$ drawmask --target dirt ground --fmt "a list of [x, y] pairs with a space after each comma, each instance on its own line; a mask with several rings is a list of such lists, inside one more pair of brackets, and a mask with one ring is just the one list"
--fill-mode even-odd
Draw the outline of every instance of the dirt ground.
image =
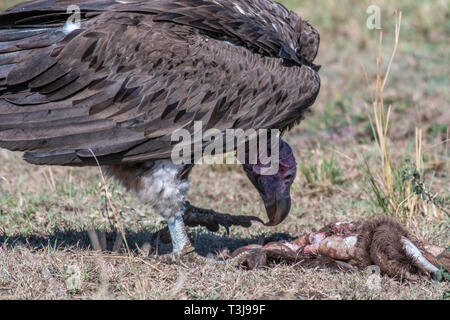
[[[396, 218], [406, 226], [412, 235], [424, 241], [448, 248], [450, 242], [448, 206], [450, 195], [449, 127], [450, 121], [450, 68], [447, 44], [450, 33], [449, 1], [386, 1], [376, 0], [369, 2], [356, 0], [336, 1], [320, 0], [310, 1], [288, 0], [282, 2], [320, 30], [322, 42], [316, 62], [323, 66], [320, 72], [322, 83], [321, 92], [311, 112], [303, 122], [285, 136], [295, 152], [299, 171], [292, 189], [292, 207], [290, 216], [279, 226], [271, 228], [255, 224], [249, 229], [233, 227], [228, 237], [223, 228], [216, 235], [201, 228], [190, 228], [188, 232], [199, 254], [203, 257], [224, 247], [234, 248], [249, 243], [257, 243], [261, 238], [277, 232], [298, 235], [318, 229], [333, 221], [350, 221], [375, 217], [386, 214]], [[400, 281], [381, 275], [378, 286], [371, 286], [368, 272], [353, 273], [337, 272], [325, 269], [304, 269], [298, 266], [279, 265], [250, 271], [237, 268], [228, 263], [217, 263], [205, 258], [200, 262], [172, 265], [163, 264], [145, 256], [140, 249], [147, 241], [156, 246], [154, 233], [164, 226], [162, 219], [110, 180], [110, 190], [114, 204], [121, 210], [130, 253], [115, 254], [97, 253], [91, 249], [87, 233], [88, 228], [106, 229], [110, 238], [112, 233], [101, 212], [103, 201], [99, 186], [101, 178], [98, 168], [35, 167], [24, 162], [19, 154], [0, 149], [0, 299], [339, 299], [449, 299], [450, 283], [425, 280], [417, 282]], [[403, 16], [399, 44], [384, 94], [385, 104], [392, 106], [388, 135], [393, 166], [400, 172], [408, 167], [407, 159], [415, 159], [415, 130], [420, 127], [423, 133], [421, 177], [428, 192], [439, 197], [441, 207], [424, 205], [422, 209], [409, 216], [385, 210], [371, 187], [367, 166], [374, 172], [380, 167], [379, 150], [371, 129], [372, 105], [375, 90], [377, 50], [380, 30], [370, 30], [365, 23], [370, 15], [365, 12], [371, 3], [380, 7], [383, 32], [382, 69], [386, 69], [394, 44], [395, 9], [401, 9]], [[233, 214], [254, 215], [266, 220], [263, 206], [257, 193], [239, 166], [213, 165], [199, 165], [193, 170], [188, 200], [195, 205]], [[0, 10], [21, 1], [0, 1]], [[160, 245], [158, 249], [161, 254], [170, 250], [169, 245]]]

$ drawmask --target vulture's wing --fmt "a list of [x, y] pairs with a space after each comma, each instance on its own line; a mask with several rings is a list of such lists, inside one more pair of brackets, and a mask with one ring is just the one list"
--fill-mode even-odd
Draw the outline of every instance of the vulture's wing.
[[[302, 47], [291, 41], [301, 41], [301, 35], [294, 36], [300, 20], [282, 22], [273, 17], [270, 32], [264, 33], [263, 22], [244, 11], [253, 9], [243, 1], [236, 1], [237, 7], [225, 8], [218, 1], [189, 0], [181, 1], [64, 1], [47, 0], [31, 2], [0, 14], [0, 147], [27, 152], [24, 159], [39, 164], [85, 165], [95, 164], [92, 153], [96, 155], [102, 164], [109, 164], [168, 158], [173, 147], [169, 137], [176, 129], [185, 128], [193, 132], [193, 121], [202, 121], [203, 128], [234, 129], [284, 128], [299, 120], [307, 107], [312, 104], [319, 90], [320, 82], [317, 73], [309, 66], [318, 50], [308, 50], [314, 56], [301, 55], [307, 46]], [[66, 9], [69, 4], [80, 5], [82, 21], [81, 28], [76, 29], [72, 23], [68, 25]], [[293, 14], [279, 5], [280, 13], [293, 19]], [[269, 0], [258, 2], [273, 5]]]

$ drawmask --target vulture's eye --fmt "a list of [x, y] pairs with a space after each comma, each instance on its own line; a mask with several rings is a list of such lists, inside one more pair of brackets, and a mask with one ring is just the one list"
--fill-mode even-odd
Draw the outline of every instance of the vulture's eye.
[[287, 182], [291, 180], [293, 176], [292, 174], [288, 174], [285, 178], [286, 183]]

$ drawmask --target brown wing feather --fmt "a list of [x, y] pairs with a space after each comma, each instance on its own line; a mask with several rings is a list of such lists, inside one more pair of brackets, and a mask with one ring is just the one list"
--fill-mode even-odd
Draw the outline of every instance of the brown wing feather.
[[[0, 146], [13, 150], [27, 151], [25, 160], [39, 164], [85, 165], [95, 164], [92, 152], [98, 156], [102, 164], [111, 164], [169, 157], [173, 147], [169, 135], [176, 129], [183, 128], [193, 131], [193, 121], [202, 120], [205, 129], [215, 127], [224, 130], [228, 128], [283, 128], [301, 119], [303, 112], [314, 101], [321, 83], [316, 72], [307, 66], [285, 65], [285, 59], [257, 54], [252, 50], [238, 46], [236, 42], [210, 36], [191, 23], [161, 21], [161, 16], [149, 15], [144, 7], [143, 13], [114, 12], [110, 9], [83, 22], [82, 28], [66, 36], [52, 27], [49, 31], [23, 33], [15, 38], [9, 33], [0, 34], [0, 62], [5, 69], [0, 75]], [[177, 10], [182, 5], [213, 3], [207, 1], [166, 1], [153, 1]], [[40, 1], [29, 4], [24, 8], [41, 8], [44, 13], [49, 11], [43, 4], [53, 7], [59, 1]], [[89, 4], [96, 10], [105, 10], [102, 6], [111, 8], [113, 0]], [[16, 41], [27, 42], [27, 36], [39, 45], [35, 47], [19, 48]], [[56, 40], [49, 46], [48, 40], [50, 32]], [[23, 12], [19, 8], [8, 12], [9, 17], [17, 12]], [[246, 30], [228, 28], [229, 32], [238, 33]], [[224, 15], [221, 23], [231, 17]], [[251, 10], [246, 7], [239, 10]]]
[[154, 21], [168, 21], [192, 27], [202, 31], [217, 39], [227, 40], [246, 47], [257, 53], [272, 57], [280, 57], [297, 64], [303, 63], [308, 64], [312, 63], [316, 55], [320, 40], [319, 35], [315, 29], [281, 4], [270, 0], [223, 0], [219, 1], [205, 0], [127, 0], [126, 2], [115, 0], [96, 0], [92, 1], [80, 0], [37, 0], [16, 6], [5, 12], [2, 16], [0, 26], [25, 25], [36, 23], [55, 26], [55, 14], [63, 23], [70, 14], [66, 12], [69, 5], [76, 5], [81, 9], [83, 18], [107, 11], [112, 12], [138, 12], [154, 15]]

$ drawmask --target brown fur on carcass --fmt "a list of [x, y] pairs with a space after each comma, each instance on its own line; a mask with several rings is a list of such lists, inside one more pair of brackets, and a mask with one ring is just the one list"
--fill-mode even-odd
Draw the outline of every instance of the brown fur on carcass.
[[[331, 223], [317, 232], [301, 236], [292, 241], [281, 240], [274, 241], [273, 237], [266, 238], [265, 245], [251, 245], [239, 248], [229, 256], [233, 258], [247, 251], [248, 255], [241, 264], [250, 269], [264, 266], [271, 262], [279, 262], [294, 263], [306, 267], [318, 267], [345, 270], [354, 270], [358, 268], [365, 268], [371, 265], [377, 265], [381, 272], [393, 277], [411, 280], [416, 280], [421, 276], [429, 274], [416, 264], [413, 258], [407, 256], [403, 246], [402, 238], [411, 238], [405, 228], [391, 218], [383, 217], [371, 220], [363, 220], [351, 223]], [[442, 267], [448, 271], [448, 250], [438, 255], [430, 253], [430, 246], [419, 241], [413, 241], [428, 261], [438, 267]], [[357, 240], [354, 246], [350, 246], [351, 250], [343, 252], [339, 245], [348, 237], [356, 236]], [[320, 244], [325, 246], [317, 246], [318, 250], [312, 252], [311, 247], [316, 245], [318, 236]], [[337, 239], [342, 242], [331, 242], [330, 239]], [[438, 253], [444, 250], [439, 248]]]
[[366, 267], [370, 265], [378, 265], [381, 271], [393, 277], [400, 277], [415, 278], [410, 276], [421, 272], [414, 264], [413, 259], [405, 255], [401, 238], [408, 237], [408, 232], [404, 227], [394, 220], [386, 217], [376, 219], [362, 222], [357, 230], [358, 238], [357, 248], [355, 253], [355, 257], [358, 263], [358, 267]]

